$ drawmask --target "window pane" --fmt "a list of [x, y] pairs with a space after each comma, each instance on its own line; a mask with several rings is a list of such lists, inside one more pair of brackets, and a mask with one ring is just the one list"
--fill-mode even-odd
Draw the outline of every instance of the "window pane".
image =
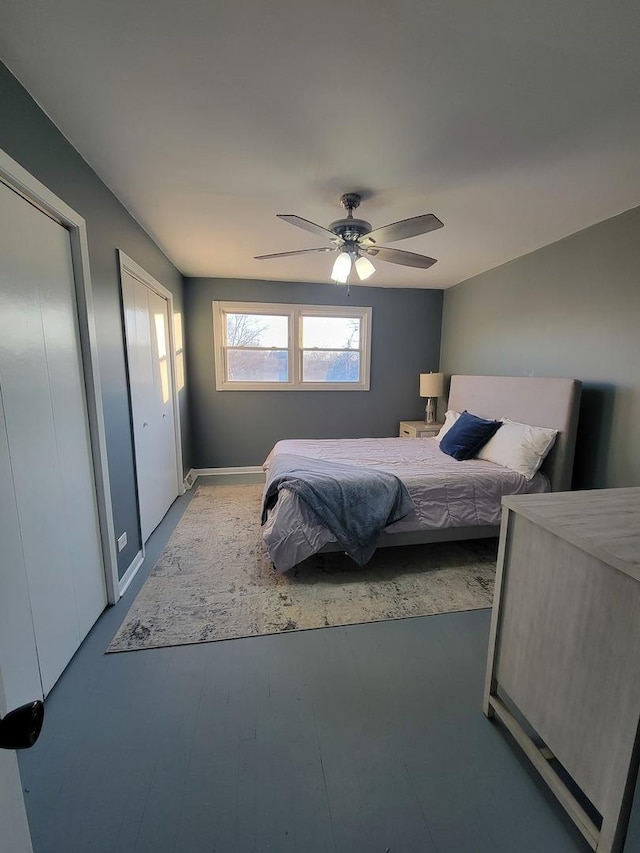
[[305, 351], [303, 355], [303, 381], [308, 382], [360, 382], [360, 355], [358, 351], [343, 351], [325, 352]]
[[288, 317], [262, 314], [236, 313], [226, 313], [226, 322], [227, 345], [231, 347], [249, 346], [254, 347], [267, 347], [286, 348], [288, 344]]
[[288, 351], [271, 350], [263, 352], [255, 350], [227, 350], [227, 357], [228, 381], [275, 382], [288, 382]]
[[302, 348], [310, 349], [315, 347], [329, 349], [358, 349], [360, 341], [360, 318], [302, 316]]

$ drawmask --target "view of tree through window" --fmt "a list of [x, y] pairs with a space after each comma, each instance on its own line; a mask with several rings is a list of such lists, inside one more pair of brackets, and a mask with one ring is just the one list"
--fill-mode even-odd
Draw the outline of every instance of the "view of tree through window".
[[213, 306], [216, 353], [216, 387], [221, 390], [257, 390], [261, 388], [294, 390], [348, 387], [358, 390], [368, 390], [369, 378], [370, 308], [278, 304], [270, 303], [215, 302]]
[[324, 382], [357, 382], [360, 377], [360, 318], [340, 317], [302, 316], [302, 367], [303, 381]]
[[288, 316], [262, 315], [238, 313], [227, 313], [226, 318], [227, 356], [227, 370], [228, 378], [233, 381], [264, 382], [287, 381], [289, 377], [288, 336]]

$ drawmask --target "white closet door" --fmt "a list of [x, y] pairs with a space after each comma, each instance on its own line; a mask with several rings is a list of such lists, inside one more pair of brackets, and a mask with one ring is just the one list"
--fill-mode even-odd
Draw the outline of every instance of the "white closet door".
[[[37, 653], [43, 694], [47, 694], [107, 603], [78, 328], [70, 240], [68, 231], [5, 186], [0, 184], [0, 373], [6, 434]], [[9, 703], [20, 704], [10, 690], [13, 650], [2, 648], [1, 653]], [[1, 594], [4, 610], [12, 606]]]
[[169, 310], [167, 300], [124, 270], [122, 280], [135, 450], [142, 539], [146, 541], [178, 495], [178, 481], [173, 400], [174, 393], [170, 360]]
[[155, 485], [159, 494], [163, 495], [160, 520], [178, 495], [177, 457], [175, 431], [174, 408], [174, 392], [172, 379], [170, 358], [169, 307], [167, 301], [151, 289], [146, 288], [148, 293], [151, 336], [153, 375], [153, 412], [156, 427], [154, 435], [158, 465], [154, 471]]
[[[43, 696], [38, 662], [33, 622], [31, 618], [29, 595], [21, 538], [20, 528], [3, 406], [2, 391], [0, 386], [0, 545], [2, 552], [0, 556], [0, 659], [5, 660], [5, 678], [7, 694], [12, 699], [12, 708]], [[8, 667], [6, 659], [10, 650], [11, 659]]]
[[124, 273], [122, 282], [125, 311], [125, 328], [127, 343], [128, 365], [132, 412], [141, 532], [143, 543], [153, 529], [150, 525], [155, 514], [155, 499], [152, 488], [152, 477], [154, 449], [153, 442], [150, 438], [153, 429], [151, 413], [153, 394], [153, 370], [151, 360], [151, 336], [149, 318], [147, 289], [128, 273]]

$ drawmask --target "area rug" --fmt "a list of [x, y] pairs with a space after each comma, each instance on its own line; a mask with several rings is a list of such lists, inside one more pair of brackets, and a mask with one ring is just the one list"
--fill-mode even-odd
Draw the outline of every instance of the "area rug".
[[359, 567], [343, 553], [318, 554], [281, 576], [270, 562], [259, 535], [261, 485], [200, 485], [107, 651], [119, 652], [402, 618], [491, 607], [497, 548], [496, 540], [481, 540], [379, 549], [365, 566]]

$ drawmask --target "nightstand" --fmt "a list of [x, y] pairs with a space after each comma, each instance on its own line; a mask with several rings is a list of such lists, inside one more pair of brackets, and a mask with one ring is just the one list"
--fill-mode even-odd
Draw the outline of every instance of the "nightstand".
[[436, 435], [444, 424], [441, 422], [436, 422], [428, 424], [423, 421], [400, 421], [399, 436], [404, 437], [418, 438], [425, 437], [432, 437]]

